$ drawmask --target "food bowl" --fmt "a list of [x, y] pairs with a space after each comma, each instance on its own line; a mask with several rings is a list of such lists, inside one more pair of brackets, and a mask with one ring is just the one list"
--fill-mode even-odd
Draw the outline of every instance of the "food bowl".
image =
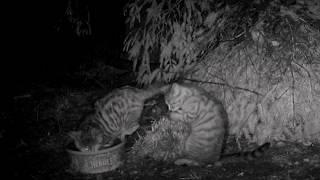
[[66, 149], [71, 159], [71, 163], [70, 165], [73, 170], [77, 172], [88, 174], [93, 174], [105, 172], [113, 170], [119, 167], [123, 162], [124, 146], [124, 142], [121, 143], [109, 148], [93, 152], [87, 152], [75, 151], [70, 149]]

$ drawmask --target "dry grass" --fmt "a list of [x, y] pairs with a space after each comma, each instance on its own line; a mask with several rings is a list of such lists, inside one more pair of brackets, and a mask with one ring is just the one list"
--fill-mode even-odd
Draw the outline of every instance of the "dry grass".
[[152, 130], [147, 132], [145, 136], [139, 138], [132, 148], [128, 158], [136, 158], [138, 159], [146, 157], [151, 157], [157, 160], [163, 160], [169, 162], [171, 162], [179, 156], [183, 155], [184, 144], [185, 140], [188, 136], [190, 132], [190, 128], [186, 123], [180, 122], [171, 121], [165, 117], [162, 117], [159, 121], [155, 121], [152, 125]]

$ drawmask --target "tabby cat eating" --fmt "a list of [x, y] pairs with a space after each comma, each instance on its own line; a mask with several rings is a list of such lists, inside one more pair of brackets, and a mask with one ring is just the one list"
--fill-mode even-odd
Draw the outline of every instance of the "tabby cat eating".
[[102, 148], [113, 146], [117, 140], [125, 143], [125, 136], [130, 135], [140, 127], [138, 122], [144, 105], [145, 100], [153, 96], [166, 90], [167, 86], [162, 86], [154, 85], [146, 89], [140, 89], [128, 86], [116, 89], [111, 92], [104, 97], [95, 102], [95, 112], [89, 115], [86, 119], [80, 126], [80, 130], [70, 132], [69, 135], [74, 141], [77, 148], [81, 151], [96, 151]]

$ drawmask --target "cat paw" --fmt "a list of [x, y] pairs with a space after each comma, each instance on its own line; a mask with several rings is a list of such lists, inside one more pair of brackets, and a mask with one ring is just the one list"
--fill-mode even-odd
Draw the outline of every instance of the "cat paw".
[[174, 164], [177, 165], [182, 166], [180, 165], [195, 166], [199, 166], [200, 165], [199, 162], [195, 161], [196, 160], [186, 159], [179, 159], [175, 161]]

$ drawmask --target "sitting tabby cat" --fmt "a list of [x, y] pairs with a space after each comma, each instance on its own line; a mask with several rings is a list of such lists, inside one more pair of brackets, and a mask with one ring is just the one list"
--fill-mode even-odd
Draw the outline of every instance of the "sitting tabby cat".
[[95, 151], [102, 147], [108, 147], [114, 145], [117, 139], [124, 143], [126, 135], [130, 135], [137, 130], [139, 126], [138, 122], [144, 105], [145, 100], [155, 95], [164, 91], [168, 87], [166, 86], [159, 87], [155, 85], [147, 89], [140, 89], [128, 86], [113, 90], [113, 91], [95, 103], [95, 112], [87, 117], [84, 123], [80, 127], [80, 131], [74, 131], [69, 133], [70, 137], [75, 141], [75, 144], [80, 151]]
[[[225, 109], [220, 101], [200, 87], [189, 84], [180, 84], [174, 83], [165, 95], [165, 100], [169, 108], [169, 119], [173, 121], [182, 121], [186, 123], [190, 126], [190, 133], [185, 142], [184, 147], [184, 152], [181, 158], [175, 159], [175, 165], [199, 165], [203, 163], [218, 161], [220, 159], [222, 150], [226, 140], [228, 129], [228, 117]], [[245, 153], [237, 153], [232, 155], [242, 155], [250, 157], [251, 156], [258, 156], [263, 151], [271, 145], [268, 143], [253, 151]]]

